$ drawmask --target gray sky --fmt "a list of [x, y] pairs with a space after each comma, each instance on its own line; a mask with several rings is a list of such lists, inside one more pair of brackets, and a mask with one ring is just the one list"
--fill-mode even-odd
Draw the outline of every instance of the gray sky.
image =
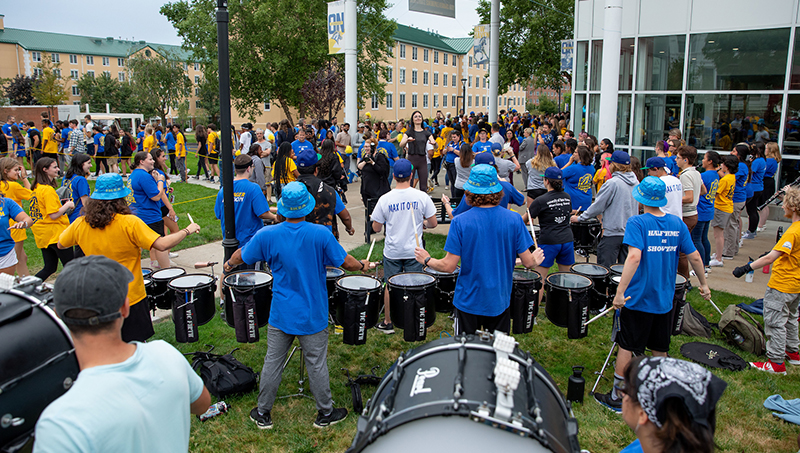
[[[93, 14], [91, 19], [81, 18], [77, 10], [72, 11], [79, 16], [67, 16], [63, 1], [38, 0], [34, 9], [20, 7], [10, 8], [0, 8], [0, 14], [5, 15], [4, 27], [90, 36], [143, 40], [154, 43], [180, 45], [180, 40], [171, 24], [158, 12], [165, 0], [138, 0], [132, 3], [127, 3], [132, 9], [126, 10], [120, 1], [98, 4], [97, 14]], [[387, 16], [396, 19], [399, 23], [423, 29], [432, 29], [447, 37], [466, 37], [478, 20], [476, 10], [479, 0], [456, 0], [456, 19], [408, 11], [408, 0], [398, 0], [387, 11]], [[35, 11], [48, 11], [46, 15]]]

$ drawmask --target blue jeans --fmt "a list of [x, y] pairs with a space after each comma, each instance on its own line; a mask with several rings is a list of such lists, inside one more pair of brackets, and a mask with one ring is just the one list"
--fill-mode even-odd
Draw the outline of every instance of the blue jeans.
[[693, 243], [700, 254], [705, 266], [708, 266], [710, 261], [710, 254], [711, 246], [708, 238], [710, 221], [698, 221], [691, 233], [691, 236]]

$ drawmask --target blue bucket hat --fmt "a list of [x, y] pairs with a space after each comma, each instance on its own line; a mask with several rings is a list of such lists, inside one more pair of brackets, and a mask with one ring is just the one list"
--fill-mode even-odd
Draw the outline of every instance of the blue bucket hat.
[[633, 197], [641, 204], [652, 207], [662, 207], [667, 204], [666, 193], [666, 185], [660, 178], [652, 176], [647, 176], [633, 189]]
[[463, 189], [474, 194], [490, 194], [499, 192], [503, 189], [498, 180], [496, 169], [492, 166], [484, 164], [474, 165], [471, 171], [468, 181], [464, 184]]
[[95, 189], [89, 198], [97, 200], [112, 200], [126, 197], [131, 193], [131, 189], [125, 186], [121, 176], [116, 173], [105, 173], [97, 178], [95, 185]]
[[551, 180], [562, 180], [562, 172], [560, 168], [553, 166], [555, 167], [548, 167], [542, 175], [545, 178]]
[[279, 214], [286, 218], [297, 218], [304, 217], [310, 213], [315, 207], [315, 201], [303, 183], [297, 181], [293, 181], [283, 187], [280, 200], [278, 202], [277, 206]]
[[399, 179], [406, 178], [410, 177], [413, 172], [413, 166], [409, 160], [405, 159], [399, 159], [395, 162], [394, 169], [394, 177]]
[[630, 165], [630, 156], [627, 152], [623, 151], [616, 151], [610, 156], [605, 159], [612, 162], [612, 163], [616, 163], [624, 165]]
[[479, 165], [483, 164], [494, 165], [495, 161], [494, 156], [490, 153], [483, 152], [475, 155], [474, 160], [474, 165]]

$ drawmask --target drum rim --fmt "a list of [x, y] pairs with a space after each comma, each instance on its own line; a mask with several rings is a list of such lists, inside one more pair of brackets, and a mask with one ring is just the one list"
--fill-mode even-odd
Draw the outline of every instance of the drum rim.
[[[576, 263], [570, 266], [570, 271], [577, 274], [585, 276], [591, 279], [592, 277], [599, 278], [607, 277], [611, 272], [610, 268], [600, 264], [596, 263]], [[575, 270], [575, 266], [595, 266], [601, 268], [605, 270], [605, 274], [592, 274], [591, 276], [587, 273], [582, 272]]]
[[[422, 272], [402, 272], [404, 273], [399, 273], [392, 276], [387, 279], [387, 285], [391, 287], [400, 288], [425, 288], [436, 283], [437, 279], [433, 274]], [[432, 281], [413, 286], [401, 285], [396, 283], [392, 283], [391, 280], [396, 277], [406, 275], [410, 275], [415, 274], [424, 276], [429, 277], [433, 279]]]
[[74, 351], [74, 343], [70, 331], [66, 325], [57, 315], [53, 309], [47, 306], [43, 300], [40, 300], [24, 292], [12, 288], [3, 291], [3, 292], [21, 297], [26, 300], [33, 303], [34, 309], [38, 307], [44, 311], [51, 319], [55, 321], [57, 325], [65, 335], [69, 343], [72, 347], [71, 351]]
[[515, 275], [519, 272], [520, 273], [534, 273], [539, 278], [537, 279], [521, 279], [518, 281], [541, 281], [542, 279], [541, 274], [540, 274], [536, 271], [528, 269], [519, 269], [515, 268], [512, 273], [512, 281], [513, 279], [513, 275]]
[[185, 275], [189, 275], [185, 269], [178, 267], [170, 267], [168, 268], [160, 269], [157, 271], [151, 272], [150, 276], [152, 277], [150, 278], [155, 280], [156, 278], [154, 278], [154, 274], [165, 271], [175, 270], [179, 270], [183, 272], [175, 276], [163, 278], [157, 278], [160, 281], [169, 280], [180, 277]]
[[[228, 287], [247, 288], [257, 288], [271, 284], [274, 280], [274, 276], [270, 273], [262, 270], [240, 270], [227, 274], [223, 279], [223, 284]], [[269, 280], [267, 282], [261, 283], [254, 285], [242, 285], [230, 283], [228, 281], [229, 278], [245, 273], [252, 273], [265, 274], [269, 276]]]
[[[456, 268], [453, 272], [449, 273], [446, 273], [433, 269], [429, 266], [424, 266], [423, 269], [423, 273], [436, 276], [446, 277], [458, 275], [460, 274], [460, 266], [456, 266]], [[432, 271], [434, 272], [429, 272], [429, 268]]]
[[[545, 279], [545, 283], [550, 285], [559, 289], [570, 290], [579, 290], [590, 289], [594, 286], [594, 282], [590, 278], [580, 274], [571, 272], [556, 272], [548, 275]], [[557, 275], [569, 275], [586, 279], [589, 283], [589, 285], [585, 287], [574, 288], [570, 288], [551, 282], [550, 278]]]
[[[366, 289], [368, 291], [374, 291], [380, 289], [383, 283], [378, 279], [372, 276], [364, 274], [351, 274], [349, 275], [344, 275], [336, 279], [335, 283], [335, 287], [347, 291], [353, 291]], [[348, 288], [341, 285], [339, 281], [351, 277], [364, 277], [373, 280], [379, 284], [373, 288]]]
[[[185, 292], [189, 290], [202, 289], [215, 283], [217, 279], [216, 277], [209, 274], [195, 273], [191, 274], [187, 274], [176, 277], [170, 280], [167, 284], [168, 287], [173, 290]], [[185, 287], [177, 287], [173, 286], [172, 281], [175, 280], [186, 277], [196, 277], [198, 276], [209, 277], [210, 281], [199, 286], [191, 287], [193, 288]]]
[[[346, 271], [340, 267], [332, 266], [326, 266], [326, 278], [339, 278], [346, 275]], [[341, 273], [331, 276], [327, 276], [327, 272], [331, 270], [335, 270]]]

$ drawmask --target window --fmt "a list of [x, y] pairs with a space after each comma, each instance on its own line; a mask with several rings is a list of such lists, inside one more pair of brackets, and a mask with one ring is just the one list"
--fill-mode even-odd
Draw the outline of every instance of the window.
[[448, 63], [448, 55], [447, 53], [443, 53], [443, 65], [447, 65]]
[[200, 101], [201, 100], [196, 100], [195, 103], [195, 107], [196, 109], [200, 109], [201, 108]]
[[194, 69], [195, 71], [199, 71], [200, 70], [200, 66], [199, 63], [194, 63]]
[[189, 63], [185, 62], [184, 61], [183, 66], [184, 71], [188, 71], [188, 64]]
[[392, 109], [393, 107], [393, 93], [386, 93], [386, 102], [385, 102], [387, 110], [388, 109]]
[[423, 70], [423, 85], [427, 86], [429, 82], [429, 73], [426, 69], [424, 72]]
[[199, 87], [195, 87], [194, 91], [196, 96], [199, 96], [200, 92], [200, 91]]
[[81, 105], [81, 101], [77, 100], [78, 101], [73, 101], [73, 105]]
[[93, 65], [94, 63], [94, 61], [93, 56], [86, 56], [86, 64], [89, 65]]
[[413, 61], [417, 61], [418, 59], [418, 49], [416, 46], [412, 46], [412, 59]]
[[55, 63], [60, 63], [60, 54], [56, 53], [52, 53], [54, 54], [51, 54], [52, 62]]
[[446, 73], [444, 73], [442, 79], [442, 85], [445, 87], [449, 86], [448, 85], [448, 74]]
[[111, 74], [110, 71], [103, 71], [103, 75], [106, 76], [110, 78]]
[[483, 64], [483, 69], [486, 70], [487, 70], [487, 64], [485, 61]]
[[90, 70], [86, 72], [86, 74], [93, 78], [95, 77], [95, 71], [91, 70]]
[[471, 67], [473, 66], [473, 58], [474, 57], [470, 56], [468, 58], [468, 66]]
[[393, 74], [393, 69], [390, 65], [388, 68], [387, 66], [387, 72], [386, 81], [390, 83], [392, 82]]
[[411, 108], [412, 108], [416, 109], [418, 106], [418, 95], [415, 93], [412, 94], [412, 99]]
[[73, 80], [77, 80], [79, 77], [79, 71], [75, 70], [71, 70], [70, 72], [70, 76]]
[[406, 48], [405, 44], [400, 44], [400, 57], [401, 59], [405, 59], [406, 57]]
[[42, 76], [43, 73], [42, 69], [38, 68], [34, 68], [33, 71], [34, 78]]
[[433, 97], [433, 107], [439, 107], [439, 101], [438, 94], [434, 94]]
[[271, 109], [271, 104], [270, 100], [266, 100], [264, 103], [264, 110], [266, 111], [270, 111]]
[[399, 73], [399, 83], [404, 84], [406, 83], [406, 72], [405, 68], [400, 68]]
[[110, 64], [110, 58], [106, 57], [102, 57], [102, 65], [105, 66], [109, 66]]
[[434, 63], [437, 64], [439, 63], [439, 53], [438, 51], [434, 51]]
[[467, 96], [468, 106], [468, 107], [472, 107], [472, 98], [470, 95], [468, 98]]
[[417, 69], [412, 69], [412, 84], [415, 85], [417, 84], [418, 80], [418, 73]]
[[53, 71], [54, 75], [59, 78], [61, 77], [61, 70], [57, 68], [56, 67]]
[[457, 63], [456, 62], [456, 57], [454, 54], [452, 57], [452, 66], [455, 67]]
[[428, 62], [429, 60], [429, 50], [427, 49], [423, 49], [423, 60], [424, 62]]
[[69, 60], [70, 64], [78, 64], [78, 56], [73, 54], [72, 53], [69, 57]]
[[456, 74], [452, 74], [452, 86], [455, 87], [457, 86], [456, 79]]
[[478, 107], [479, 105], [480, 97], [477, 95], [473, 96], [475, 97], [475, 107]]
[[405, 93], [400, 93], [399, 96], [399, 108], [401, 109], [405, 109], [406, 107], [406, 97]]
[[80, 94], [78, 86], [74, 85], [72, 87], [72, 95], [75, 96], [79, 96]]
[[118, 58], [117, 61], [119, 67], [124, 67], [125, 65], [125, 59], [123, 58]]
[[379, 104], [377, 95], [373, 94], [371, 98], [371, 108], [374, 110], [378, 109]]
[[456, 99], [457, 97], [454, 93], [451, 98], [451, 104], [454, 108], [455, 107], [457, 103]]
[[35, 52], [31, 52], [31, 60], [34, 62], [40, 62], [42, 61], [42, 57], [41, 52], [37, 52], [33, 51]]
[[438, 72], [434, 72], [433, 75], [433, 86], [438, 86], [439, 84], [438, 82], [439, 76]]
[[469, 78], [467, 79], [468, 83], [468, 87], [471, 88], [471, 80], [473, 79]]
[[199, 84], [200, 82], [200, 76], [196, 75], [195, 74], [194, 79], [195, 84]]
[[480, 80], [479, 76], [475, 76], [476, 86], [476, 88], [479, 88], [480, 86]]
[[428, 101], [429, 97], [427, 93], [426, 93], [424, 94], [423, 95], [423, 108], [428, 108]]
[[485, 107], [487, 105], [488, 97], [489, 96], [483, 96], [482, 103], [482, 107]]
[[442, 107], [447, 107], [448, 105], [448, 97], [446, 94], [442, 96]]
[[486, 84], [487, 80], [485, 77], [482, 80], [482, 87], [485, 88], [486, 88]]
[[125, 80], [125, 72], [119, 72], [118, 75], [118, 81], [120, 82], [124, 82]]

